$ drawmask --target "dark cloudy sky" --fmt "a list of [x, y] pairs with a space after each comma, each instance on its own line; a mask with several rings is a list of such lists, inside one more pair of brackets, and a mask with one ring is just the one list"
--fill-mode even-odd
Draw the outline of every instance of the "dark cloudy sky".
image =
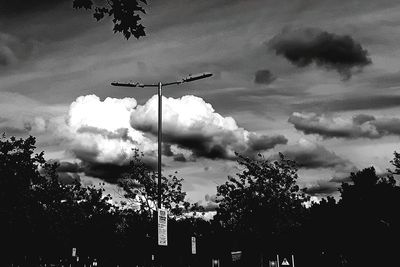
[[138, 40], [126, 40], [120, 35], [113, 34], [111, 21], [96, 22], [87, 11], [73, 11], [71, 1], [38, 1], [0, 1], [0, 130], [8, 135], [25, 136], [31, 134], [37, 137], [39, 149], [45, 151], [47, 158], [62, 162], [61, 174], [64, 180], [80, 179], [84, 183], [95, 183], [105, 179], [109, 192], [116, 190], [115, 179], [124, 170], [134, 147], [143, 150], [147, 162], [154, 165], [156, 152], [156, 99], [154, 90], [110, 87], [110, 81], [137, 81], [145, 82], [172, 81], [192, 73], [208, 71], [214, 74], [212, 78], [165, 89], [164, 114], [164, 172], [168, 173], [177, 170], [184, 179], [189, 200], [196, 201], [215, 194], [217, 185], [222, 184], [228, 175], [238, 172], [234, 160], [234, 151], [250, 156], [260, 153], [273, 160], [280, 151], [299, 163], [299, 185], [309, 187], [309, 193], [319, 196], [336, 193], [336, 189], [350, 172], [373, 165], [379, 174], [386, 172], [394, 150], [399, 150], [400, 120], [400, 95], [398, 91], [400, 82], [400, 2], [392, 0], [373, 1], [339, 0], [250, 0], [150, 1], [143, 21], [148, 35]]

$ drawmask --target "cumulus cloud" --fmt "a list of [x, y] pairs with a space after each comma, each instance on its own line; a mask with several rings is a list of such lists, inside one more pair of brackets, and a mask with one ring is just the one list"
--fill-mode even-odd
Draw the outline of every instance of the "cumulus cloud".
[[[339, 170], [348, 169], [353, 165], [350, 161], [342, 158], [333, 152], [330, 151], [321, 145], [317, 144], [305, 139], [300, 139], [297, 144], [289, 147], [285, 151], [281, 152], [288, 158], [295, 161], [297, 165], [301, 168], [309, 169], [322, 168], [331, 168]], [[278, 155], [274, 155], [271, 159], [276, 159]]]
[[324, 138], [335, 138], [333, 137], [350, 139], [359, 138], [366, 138], [373, 139], [380, 138], [387, 135], [400, 135], [400, 118], [391, 118], [383, 117], [377, 118], [371, 115], [361, 114], [356, 115], [351, 118], [343, 118], [339, 116], [330, 116], [322, 114], [320, 115], [313, 113], [296, 113], [291, 114], [288, 121], [293, 124], [296, 129], [305, 133], [306, 134], [316, 134], [321, 136]]
[[[65, 131], [61, 133], [68, 142], [69, 150], [80, 161], [79, 170], [86, 175], [101, 178], [110, 182], [115, 181], [125, 171], [137, 148], [144, 153], [144, 162], [155, 167], [157, 150], [157, 96], [152, 97], [142, 106], [138, 106], [136, 100], [132, 98], [117, 99], [113, 98], [107, 98], [103, 100], [94, 95], [80, 96], [70, 106], [65, 127]], [[224, 117], [214, 111], [211, 105], [200, 98], [192, 96], [186, 96], [179, 99], [163, 98], [163, 155], [180, 162], [193, 161], [200, 157], [216, 159], [233, 159], [235, 156], [234, 152], [239, 152], [251, 156], [255, 154], [272, 148], [278, 144], [284, 144], [288, 141], [283, 135], [272, 136], [260, 135], [238, 127], [234, 119], [230, 117]], [[77, 166], [65, 164], [59, 168], [77, 168]]]
[[255, 74], [255, 78], [254, 82], [257, 84], [269, 84], [273, 82], [276, 78], [272, 73], [270, 70], [258, 70]]
[[[0, 120], [0, 130], [11, 130], [15, 133], [26, 134], [33, 134], [50, 143], [45, 146], [53, 146], [57, 143], [57, 149], [67, 148], [67, 156], [77, 159], [76, 163], [60, 162], [59, 173], [76, 173], [101, 178], [110, 182], [115, 181], [125, 171], [134, 154], [136, 149], [144, 153], [143, 161], [151, 167], [156, 167], [157, 143], [157, 96], [152, 97], [142, 106], [138, 106], [136, 100], [132, 98], [107, 98], [103, 100], [94, 95], [90, 95], [78, 97], [70, 106], [61, 108], [49, 106], [44, 107], [38, 102], [18, 94], [7, 93], [1, 92], [0, 105], [2, 112]], [[248, 156], [254, 156], [259, 153], [272, 148], [279, 144], [287, 144], [287, 139], [282, 135], [267, 136], [251, 132], [239, 127], [234, 119], [230, 117], [224, 117], [214, 111], [211, 105], [200, 98], [192, 96], [186, 96], [178, 99], [164, 98], [163, 119], [164, 155], [171, 160], [181, 162], [194, 161], [199, 157], [215, 159], [235, 159], [235, 151]], [[15, 101], [21, 103], [21, 107], [14, 105]]]
[[139, 150], [147, 153], [156, 151], [156, 145], [142, 133], [131, 127], [129, 123], [130, 115], [138, 103], [132, 98], [117, 99], [113, 98], [107, 98], [102, 102], [99, 97], [94, 95], [80, 96], [70, 106], [67, 123], [72, 141], [71, 152], [78, 158], [86, 162], [99, 163], [112, 163], [122, 165], [128, 164], [133, 154], [133, 149], [139, 148]]
[[280, 33], [272, 38], [269, 42], [269, 48], [275, 51], [276, 55], [281, 55], [298, 67], [304, 67], [314, 63], [318, 66], [336, 70], [345, 80], [351, 77], [353, 68], [357, 68], [360, 70], [367, 65], [371, 64], [371, 60], [368, 56], [368, 51], [366, 50], [350, 36], [346, 35], [339, 35], [331, 33], [315, 28], [303, 28], [295, 30], [285, 29]]
[[[287, 139], [283, 136], [269, 136], [256, 134], [239, 127], [236, 122], [232, 117], [224, 117], [217, 113], [210, 104], [198, 97], [188, 95], [178, 99], [170, 98], [163, 98], [163, 140], [168, 143], [175, 144], [179, 147], [191, 151], [195, 157], [204, 157], [214, 159], [233, 159], [236, 151], [248, 155], [254, 155], [255, 153], [269, 149], [279, 144], [287, 144]], [[131, 112], [131, 123], [132, 127], [138, 130], [151, 133], [155, 135], [157, 132], [157, 96], [153, 96], [144, 106], [139, 106]]]
[[110, 181], [116, 181], [120, 174], [126, 171], [127, 166], [134, 154], [134, 149], [138, 149], [145, 153], [146, 161], [150, 162], [150, 158], [154, 157], [157, 146], [153, 141], [148, 138], [141, 132], [131, 127], [129, 122], [131, 113], [137, 105], [136, 99], [130, 98], [125, 98], [121, 99], [111, 98], [107, 98], [102, 102], [99, 97], [94, 95], [80, 96], [70, 105], [67, 121], [68, 137], [70, 143], [69, 151], [82, 161], [81, 168], [86, 175], [97, 177]]

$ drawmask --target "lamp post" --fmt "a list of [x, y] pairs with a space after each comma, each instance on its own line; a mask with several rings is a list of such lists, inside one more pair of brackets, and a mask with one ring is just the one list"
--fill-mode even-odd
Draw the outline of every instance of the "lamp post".
[[162, 193], [161, 178], [161, 173], [162, 139], [162, 88], [167, 86], [174, 85], [178, 85], [210, 77], [213, 75], [210, 73], [206, 72], [201, 74], [190, 75], [182, 79], [177, 81], [164, 83], [160, 82], [156, 84], [144, 84], [136, 82], [137, 83], [124, 83], [114, 82], [110, 84], [114, 86], [127, 87], [140, 87], [142, 88], [147, 87], [151, 87], [158, 88], [158, 192], [157, 205], [158, 209], [161, 209], [161, 197]]

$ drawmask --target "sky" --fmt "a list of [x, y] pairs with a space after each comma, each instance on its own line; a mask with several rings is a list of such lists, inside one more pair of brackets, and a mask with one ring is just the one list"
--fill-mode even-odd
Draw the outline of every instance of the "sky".
[[65, 0], [32, 2], [27, 0], [0, 1], [0, 130], [9, 136], [26, 137], [33, 134], [37, 139], [37, 150], [45, 152], [46, 159], [60, 162], [59, 174], [66, 183], [79, 179], [84, 184], [105, 183], [105, 189], [117, 199], [121, 192], [116, 185], [118, 176], [124, 171], [136, 148], [143, 152], [145, 161], [155, 167], [157, 151], [157, 98], [154, 88], [127, 88], [110, 86], [112, 81], [152, 83], [175, 81], [193, 73], [212, 72], [212, 78], [163, 88], [163, 174], [178, 172], [178, 176], [185, 179], [183, 188], [189, 201], [211, 205], [215, 201], [216, 187], [241, 170], [235, 161], [235, 151], [251, 158], [261, 154], [267, 159], [274, 160], [279, 152], [296, 161], [299, 167], [299, 185], [307, 188], [309, 194], [316, 197], [337, 196], [341, 183], [347, 181], [350, 173], [371, 166], [380, 174], [385, 174], [398, 144], [400, 132], [400, 95], [398, 91], [400, 80], [400, 2], [393, 0], [371, 1], [345, 0], [198, 0], [149, 1], [142, 19], [147, 36], [127, 40], [121, 35], [112, 33], [112, 22], [106, 19], [96, 23], [89, 11], [72, 9], [72, 1]]

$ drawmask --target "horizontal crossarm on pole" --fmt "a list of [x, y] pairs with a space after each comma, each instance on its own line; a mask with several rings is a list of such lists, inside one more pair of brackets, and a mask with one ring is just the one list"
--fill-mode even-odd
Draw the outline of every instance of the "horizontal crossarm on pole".
[[125, 87], [143, 87], [141, 88], [146, 87], [158, 87], [158, 84], [149, 84], [133, 83], [125, 83], [113, 82], [110, 84], [114, 86]]

